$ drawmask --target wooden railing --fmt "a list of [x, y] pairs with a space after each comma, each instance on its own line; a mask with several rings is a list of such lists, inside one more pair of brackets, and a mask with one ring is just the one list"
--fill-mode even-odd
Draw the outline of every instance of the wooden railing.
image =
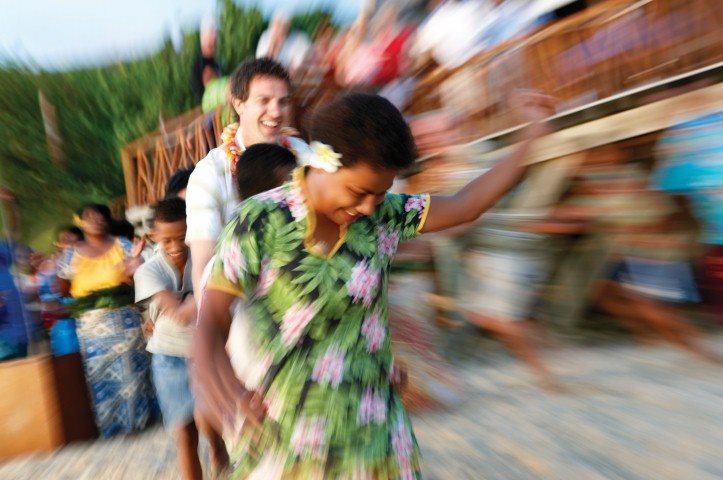
[[478, 101], [464, 109], [476, 124], [475, 131], [481, 136], [512, 127], [516, 124], [505, 101], [515, 88], [530, 88], [545, 91], [558, 99], [560, 109], [569, 109], [612, 96], [643, 85], [723, 61], [723, 12], [719, 0], [609, 0], [523, 37], [510, 40], [478, 55], [462, 66], [453, 70], [437, 69], [423, 78], [415, 94], [416, 112], [424, 111], [442, 106], [440, 87], [451, 77], [469, 72], [463, 88], [476, 89]]
[[150, 204], [162, 198], [167, 180], [177, 170], [190, 167], [199, 161], [213, 148], [217, 146], [222, 128], [220, 109], [208, 114], [202, 114], [200, 109], [195, 109], [173, 120], [171, 126], [178, 125], [169, 131], [156, 131], [123, 147], [121, 151], [121, 157], [124, 175], [128, 207]]

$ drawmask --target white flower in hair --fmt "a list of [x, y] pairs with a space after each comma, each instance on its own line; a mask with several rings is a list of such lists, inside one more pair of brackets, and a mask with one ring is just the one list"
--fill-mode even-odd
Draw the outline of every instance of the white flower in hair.
[[[332, 147], [326, 144], [317, 141], [313, 141], [305, 148], [292, 148], [296, 152], [299, 165], [306, 165], [323, 170], [330, 173], [336, 172], [342, 165], [341, 161], [342, 155], [334, 151]], [[296, 145], [292, 147], [300, 147]]]

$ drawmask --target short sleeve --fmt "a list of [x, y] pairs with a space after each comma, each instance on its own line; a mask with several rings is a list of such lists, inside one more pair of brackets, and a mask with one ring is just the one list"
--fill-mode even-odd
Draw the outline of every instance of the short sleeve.
[[56, 266], [57, 270], [57, 276], [62, 279], [67, 280], [72, 280], [73, 276], [74, 276], [71, 267], [72, 260], [76, 251], [72, 248], [66, 248], [60, 255], [57, 262]]
[[186, 193], [187, 224], [186, 243], [196, 240], [209, 240], [214, 241], [218, 239], [223, 227], [223, 213], [225, 205], [221, 195], [222, 189], [219, 183], [223, 181], [223, 175], [219, 175], [213, 167], [212, 151], [207, 157], [199, 162], [190, 177]]
[[136, 303], [151, 299], [155, 295], [160, 292], [173, 289], [172, 279], [167, 278], [163, 271], [159, 268], [157, 263], [152, 260], [141, 265], [136, 271], [134, 275], [135, 301]]
[[226, 227], [221, 234], [210, 271], [206, 289], [222, 291], [240, 297], [245, 297], [246, 292], [254, 292], [260, 270], [261, 260], [263, 256], [261, 239], [265, 226], [265, 220], [266, 216], [262, 204], [251, 199], [242, 204], [236, 217]]
[[396, 231], [399, 236], [399, 241], [405, 241], [414, 238], [420, 234], [426, 221], [430, 205], [430, 195], [426, 194], [413, 195], [403, 194], [387, 193], [384, 201], [380, 208], [380, 221], [387, 230]]

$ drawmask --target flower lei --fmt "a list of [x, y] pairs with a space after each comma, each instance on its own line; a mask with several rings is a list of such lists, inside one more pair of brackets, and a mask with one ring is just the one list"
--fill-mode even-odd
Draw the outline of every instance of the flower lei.
[[[323, 170], [330, 173], [336, 172], [342, 165], [341, 161], [342, 155], [334, 151], [332, 147], [321, 142], [313, 141], [307, 145], [303, 140], [290, 136], [283, 138], [283, 146], [293, 151], [297, 158], [297, 163], [302, 166], [306, 165]], [[222, 147], [231, 165], [231, 172], [235, 177], [236, 171], [236, 164], [241, 154], [241, 150], [237, 144], [235, 138], [239, 128], [239, 123], [233, 123], [224, 128], [221, 135]]]
[[231, 165], [231, 172], [235, 177], [237, 161], [241, 154], [241, 151], [238, 146], [235, 139], [239, 127], [239, 123], [233, 123], [224, 128], [221, 135], [221, 139], [222, 143], [221, 147], [224, 151]]

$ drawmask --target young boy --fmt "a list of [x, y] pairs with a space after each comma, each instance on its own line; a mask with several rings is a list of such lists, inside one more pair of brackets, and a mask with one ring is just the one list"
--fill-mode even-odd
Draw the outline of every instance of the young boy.
[[[291, 151], [278, 145], [261, 143], [251, 146], [241, 154], [237, 163], [235, 180], [239, 197], [243, 200], [282, 185], [289, 177], [292, 171], [297, 165], [296, 158]], [[233, 306], [234, 318], [230, 328], [229, 335], [228, 350], [236, 376], [245, 383], [250, 380], [251, 373], [250, 368], [254, 362], [254, 349], [249, 343], [250, 334], [248, 322], [245, 316], [244, 305], [240, 302]]]
[[[153, 379], [166, 428], [172, 433], [175, 439], [183, 479], [202, 479], [202, 471], [198, 451], [198, 431], [194, 417], [194, 401], [189, 387], [187, 361], [191, 333], [189, 323], [195, 316], [195, 304], [192, 297], [191, 264], [188, 248], [184, 241], [186, 233], [186, 202], [178, 197], [159, 201], [154, 207], [152, 235], [159, 248], [157, 252], [137, 270], [134, 276], [136, 302], [148, 308], [149, 319], [153, 324], [153, 333], [148, 343], [147, 350], [152, 353], [152, 363]], [[215, 469], [223, 469], [229, 459], [221, 436], [200, 420], [199, 426], [210, 443], [212, 464]]]

